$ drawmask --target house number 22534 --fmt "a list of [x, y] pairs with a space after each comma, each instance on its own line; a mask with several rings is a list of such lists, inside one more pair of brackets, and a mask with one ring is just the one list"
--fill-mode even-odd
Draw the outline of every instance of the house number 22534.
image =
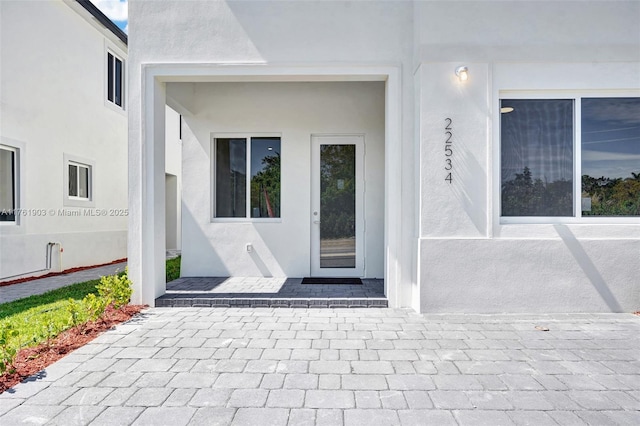
[[444, 168], [446, 173], [445, 180], [451, 184], [452, 180], [453, 164], [452, 165], [453, 150], [452, 146], [453, 142], [452, 137], [452, 118], [445, 118], [445, 139], [444, 146], [445, 160], [445, 164]]

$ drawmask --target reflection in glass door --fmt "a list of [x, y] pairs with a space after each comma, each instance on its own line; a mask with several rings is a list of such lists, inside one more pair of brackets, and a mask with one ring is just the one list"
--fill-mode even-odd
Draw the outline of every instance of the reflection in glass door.
[[355, 233], [356, 225], [356, 202], [355, 145], [336, 145], [320, 144], [320, 215], [322, 219], [320, 225], [320, 268], [356, 268], [356, 237]]
[[364, 141], [362, 136], [350, 136], [313, 136], [312, 141], [312, 223], [311, 272], [313, 276], [364, 276], [364, 223], [363, 216], [364, 186], [363, 175]]

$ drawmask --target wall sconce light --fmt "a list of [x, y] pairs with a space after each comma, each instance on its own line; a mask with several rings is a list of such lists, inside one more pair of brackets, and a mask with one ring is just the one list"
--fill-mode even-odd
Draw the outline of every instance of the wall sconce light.
[[458, 77], [461, 82], [464, 81], [468, 80], [468, 68], [465, 66], [460, 66], [455, 69], [455, 73]]

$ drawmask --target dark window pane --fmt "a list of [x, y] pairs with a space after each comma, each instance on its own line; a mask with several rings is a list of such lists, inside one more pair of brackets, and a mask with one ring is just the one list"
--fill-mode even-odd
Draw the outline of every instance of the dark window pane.
[[640, 216], [640, 98], [583, 98], [581, 115], [582, 133], [581, 144], [582, 172], [582, 216]]
[[320, 152], [320, 219], [320, 268], [355, 268], [356, 264], [356, 145], [320, 145]]
[[281, 147], [280, 138], [276, 137], [263, 137], [261, 138], [251, 138], [251, 217], [276, 218], [280, 218], [280, 181]]
[[78, 167], [74, 165], [70, 165], [68, 166], [69, 170], [69, 196], [78, 196]]
[[89, 198], [89, 169], [86, 167], [78, 167], [79, 175], [79, 186], [78, 191], [79, 195], [77, 196], [84, 198]]
[[216, 180], [216, 217], [246, 217], [246, 139], [215, 139], [216, 150], [215, 157], [216, 168], [215, 172]]
[[114, 98], [113, 97], [113, 90], [114, 72], [114, 68], [113, 61], [114, 57], [109, 52], [108, 54], [108, 65], [107, 63], [108, 68], [107, 85], [108, 85], [107, 92], [107, 96], [109, 101], [113, 102]]
[[0, 222], [4, 222], [15, 221], [15, 215], [14, 211], [16, 207], [15, 180], [16, 182], [15, 152], [10, 150], [0, 149]]
[[115, 61], [115, 86], [114, 101], [117, 106], [122, 106], [122, 62], [116, 58]]
[[501, 100], [501, 147], [501, 196], [502, 216], [573, 216], [573, 100]]

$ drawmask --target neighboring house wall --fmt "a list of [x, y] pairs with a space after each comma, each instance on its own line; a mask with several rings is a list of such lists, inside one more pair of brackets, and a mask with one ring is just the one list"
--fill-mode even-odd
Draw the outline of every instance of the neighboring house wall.
[[[562, 218], [501, 218], [500, 100], [515, 97], [640, 96], [640, 3], [635, 1], [605, 2], [468, 1], [392, 2], [192, 2], [189, 10], [172, 1], [149, 2], [130, 0], [132, 45], [130, 51], [132, 66], [143, 75], [130, 83], [137, 102], [130, 111], [130, 173], [140, 179], [129, 191], [133, 211], [130, 246], [144, 249], [132, 262], [135, 296], [148, 303], [163, 290], [159, 259], [152, 239], [145, 225], [153, 215], [156, 188], [150, 189], [155, 153], [139, 148], [152, 142], [159, 123], [149, 120], [164, 102], [179, 104], [196, 128], [196, 141], [186, 142], [183, 169], [190, 188], [185, 193], [185, 211], [197, 211], [196, 225], [185, 226], [185, 245], [199, 237], [198, 246], [226, 253], [212, 261], [216, 266], [205, 267], [196, 256], [182, 258], [189, 271], [239, 274], [244, 261], [225, 257], [237, 229], [205, 221], [204, 209], [211, 197], [204, 161], [207, 156], [207, 135], [222, 116], [229, 123], [255, 119], [260, 114], [226, 117], [217, 92], [204, 99], [198, 85], [207, 82], [277, 81], [358, 80], [356, 73], [340, 76], [331, 73], [339, 65], [366, 70], [385, 65], [400, 71], [402, 89], [396, 94], [390, 72], [385, 86], [385, 201], [384, 252], [386, 293], [392, 306], [411, 306], [423, 312], [612, 312], [637, 310], [640, 287], [640, 218], [581, 218], [579, 176], [574, 176], [574, 216]], [[192, 82], [191, 91], [171, 92], [166, 81]], [[446, 148], [452, 148], [452, 181], [446, 181]], [[468, 66], [469, 80], [461, 83], [453, 71], [462, 64]], [[578, 136], [574, 136], [573, 174], [577, 172], [579, 157]], [[240, 246], [260, 230], [242, 230]], [[445, 147], [447, 123], [451, 123], [452, 146]], [[390, 130], [398, 121], [400, 137]], [[308, 161], [303, 151], [294, 161]], [[191, 188], [202, 181], [203, 189]], [[287, 251], [278, 248], [275, 257]], [[395, 237], [401, 241], [396, 251]]]
[[[1, 145], [16, 146], [19, 150], [18, 195], [17, 208], [21, 209], [16, 223], [0, 222], [0, 278], [33, 272], [44, 268], [48, 242], [60, 243], [52, 249], [51, 270], [103, 263], [126, 257], [127, 219], [127, 153], [126, 149], [127, 127], [126, 111], [107, 101], [107, 50], [126, 61], [126, 45], [91, 17], [87, 11], [74, 2], [51, 1], [43, 2], [1, 1], [0, 5], [1, 57], [0, 103]], [[90, 167], [89, 199], [69, 199], [69, 161]]]

